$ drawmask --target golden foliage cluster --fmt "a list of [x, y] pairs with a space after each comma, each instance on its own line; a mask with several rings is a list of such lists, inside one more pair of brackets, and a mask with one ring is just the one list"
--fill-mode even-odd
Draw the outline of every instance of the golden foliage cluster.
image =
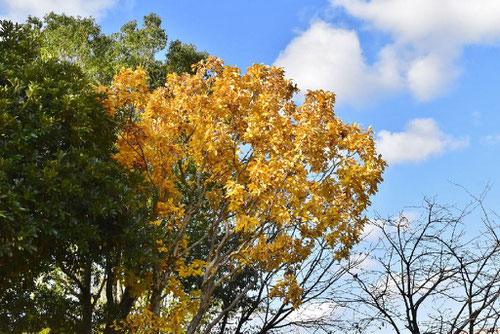
[[[296, 306], [300, 304], [300, 289], [293, 272], [307, 259], [319, 239], [324, 240], [332, 247], [338, 259], [344, 258], [358, 239], [366, 220], [364, 212], [381, 181], [385, 163], [376, 152], [372, 131], [355, 124], [344, 124], [334, 113], [335, 96], [332, 92], [310, 91], [305, 94], [303, 105], [297, 106], [292, 97], [298, 92], [294, 84], [285, 78], [284, 69], [254, 64], [243, 74], [238, 68], [224, 65], [220, 59], [212, 57], [197, 64], [195, 74], [169, 74], [165, 86], [151, 91], [147, 82], [147, 74], [142, 70], [121, 70], [110, 87], [98, 87], [109, 96], [104, 102], [110, 113], [128, 120], [118, 140], [116, 160], [131, 169], [140, 169], [155, 190], [154, 198], [156, 219], [152, 222], [167, 231], [170, 237], [159, 243], [159, 248], [164, 257], [163, 265], [159, 269], [165, 282], [161, 287], [165, 295], [175, 295], [177, 301], [195, 314], [202, 303], [191, 304], [192, 299], [200, 300], [209, 289], [194, 292], [195, 298], [186, 297], [173, 282], [191, 275], [202, 276], [204, 282], [221, 283], [225, 273], [233, 273], [247, 266], [268, 272], [286, 264], [285, 273], [272, 289], [271, 294], [280, 297]], [[188, 229], [201, 205], [209, 207], [206, 240], [190, 240]], [[176, 332], [190, 316], [184, 312], [181, 319], [166, 319], [161, 325]], [[207, 242], [209, 251], [193, 261], [186, 258], [199, 242]], [[185, 203], [180, 185], [197, 191], [199, 202]], [[194, 166], [196, 174], [189, 176], [189, 166]]]

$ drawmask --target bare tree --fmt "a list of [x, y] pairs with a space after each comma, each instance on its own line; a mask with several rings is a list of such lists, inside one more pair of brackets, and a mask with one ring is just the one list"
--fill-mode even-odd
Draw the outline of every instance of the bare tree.
[[337, 328], [337, 322], [332, 318], [339, 306], [328, 299], [328, 293], [342, 286], [341, 280], [345, 278], [349, 270], [360, 264], [364, 259], [359, 258], [341, 262], [334, 255], [334, 251], [328, 246], [324, 240], [317, 240], [316, 246], [309, 259], [295, 273], [302, 290], [301, 299], [302, 303], [300, 309], [294, 309], [292, 305], [281, 299], [270, 296], [269, 291], [278, 278], [283, 276], [284, 267], [271, 272], [260, 272], [257, 287], [242, 305], [229, 316], [226, 322], [222, 322], [219, 328], [219, 333], [234, 333], [238, 334], [247, 333], [278, 333], [300, 328], [312, 333], [321, 332], [331, 332]]
[[448, 332], [453, 334], [486, 332], [497, 327], [500, 317], [500, 313], [498, 301], [500, 296], [500, 243], [498, 226], [490, 217], [495, 212], [488, 212], [484, 205], [484, 200], [489, 187], [478, 198], [467, 191], [481, 212], [484, 229], [481, 234], [468, 243], [468, 248], [454, 249], [443, 241], [440, 236], [434, 236], [437, 240], [445, 245], [453, 256], [458, 268], [458, 274], [454, 278], [458, 287], [458, 293], [448, 293], [444, 296], [454, 301], [457, 307], [454, 312], [450, 309], [447, 313], [453, 315], [446, 320], [440, 321], [447, 326]]
[[[348, 269], [349, 276], [342, 294], [337, 293], [329, 296], [345, 309], [352, 312], [351, 318], [344, 320], [344, 325], [363, 333], [379, 331], [381, 327], [390, 327], [394, 333], [431, 334], [471, 334], [495, 328], [500, 319], [500, 240], [498, 234], [499, 229], [483, 205], [489, 187], [478, 197], [472, 196], [473, 201], [463, 209], [438, 205], [434, 199], [426, 199], [422, 208], [425, 213], [418, 219], [410, 222], [403, 214], [396, 218], [382, 219], [378, 217], [373, 223], [376, 231], [380, 233], [379, 241], [365, 253], [372, 266], [356, 269]], [[479, 212], [482, 216], [483, 231], [472, 237], [470, 225], [465, 226], [465, 217], [473, 218]]]

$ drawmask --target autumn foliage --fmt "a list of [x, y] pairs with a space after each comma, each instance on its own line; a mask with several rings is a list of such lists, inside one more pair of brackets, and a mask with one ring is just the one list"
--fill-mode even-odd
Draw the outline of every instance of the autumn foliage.
[[[142, 69], [120, 71], [110, 87], [98, 87], [109, 96], [104, 102], [110, 114], [124, 122], [115, 159], [128, 168], [140, 170], [154, 189], [150, 195], [156, 219], [150, 222], [163, 230], [157, 242], [161, 260], [151, 274], [151, 289], [143, 308], [138, 308], [128, 319], [130, 325], [140, 322], [143, 329], [155, 323], [157, 330], [194, 332], [199, 330], [204, 314], [213, 304], [212, 297], [216, 288], [245, 268], [266, 272], [285, 266], [284, 275], [270, 288], [270, 293], [297, 307], [300, 303], [301, 288], [297, 283], [294, 273], [308, 257], [318, 240], [324, 240], [333, 248], [337, 259], [345, 258], [357, 240], [366, 220], [363, 213], [382, 178], [385, 163], [376, 152], [371, 129], [365, 130], [354, 124], [346, 124], [336, 117], [333, 109], [335, 98], [332, 92], [312, 91], [306, 92], [304, 103], [298, 107], [292, 98], [297, 91], [294, 84], [285, 78], [284, 69], [254, 64], [244, 74], [236, 67], [227, 66], [218, 58], [211, 57], [195, 65], [195, 74], [170, 74], [164, 87], [150, 91], [147, 75]], [[199, 276], [203, 283], [186, 294], [180, 283], [183, 278]], [[208, 331], [220, 317], [207, 325]]]

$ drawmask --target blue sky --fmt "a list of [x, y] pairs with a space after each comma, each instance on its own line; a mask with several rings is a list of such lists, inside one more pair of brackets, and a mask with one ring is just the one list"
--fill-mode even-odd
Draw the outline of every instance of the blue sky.
[[500, 190], [497, 168], [500, 159], [497, 155], [500, 148], [500, 102], [500, 2], [495, 0], [343, 0], [203, 1], [70, 0], [60, 1], [34, 0], [0, 0], [0, 17], [22, 21], [29, 14], [41, 16], [51, 10], [85, 16], [94, 15], [107, 33], [117, 31], [122, 24], [153, 12], [161, 16], [170, 40], [181, 39], [224, 59], [226, 63], [244, 68], [256, 62], [284, 66], [287, 73], [302, 89], [319, 88], [336, 91], [337, 97], [336, 113], [345, 121], [361, 123], [365, 127], [372, 125], [376, 133], [379, 150], [390, 163], [379, 192], [374, 198], [372, 209], [386, 215], [397, 213], [406, 205], [420, 204], [423, 195], [436, 196], [447, 203], [466, 202], [466, 195], [448, 181], [458, 183], [477, 193], [490, 180], [494, 185], [488, 200], [493, 206]]

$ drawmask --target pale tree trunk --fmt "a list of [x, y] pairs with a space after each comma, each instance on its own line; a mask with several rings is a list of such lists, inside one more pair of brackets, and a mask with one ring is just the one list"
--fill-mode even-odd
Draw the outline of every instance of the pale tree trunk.
[[203, 284], [201, 292], [200, 303], [198, 310], [196, 314], [191, 321], [188, 327], [186, 334], [192, 334], [197, 333], [198, 326], [199, 326], [202, 320], [204, 315], [210, 306], [211, 300], [212, 295], [215, 289], [214, 280], [213, 278]]

